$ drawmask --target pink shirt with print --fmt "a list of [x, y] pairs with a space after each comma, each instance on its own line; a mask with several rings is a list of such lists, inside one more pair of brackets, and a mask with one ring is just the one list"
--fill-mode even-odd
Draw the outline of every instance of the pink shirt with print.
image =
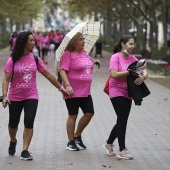
[[[132, 63], [138, 60], [137, 58], [131, 55], [130, 55], [126, 58], [121, 55], [122, 54], [118, 52], [118, 53], [113, 54], [110, 60], [110, 65], [109, 70], [116, 70], [120, 72], [125, 71], [127, 71], [128, 66]], [[111, 98], [121, 96], [123, 96], [127, 98], [131, 98], [128, 96], [127, 85], [126, 77], [123, 78], [114, 79], [112, 77], [109, 82], [109, 97]]]
[[[34, 57], [32, 53], [30, 53], [26, 56], [22, 56], [19, 60], [17, 60], [14, 66], [14, 73], [12, 81], [9, 88], [8, 97], [10, 101], [20, 101], [28, 99], [37, 99], [39, 98], [38, 93], [36, 79], [36, 72], [37, 70], [41, 73], [45, 71], [47, 69], [43, 62], [39, 57], [38, 60], [38, 67], [36, 64]], [[9, 57], [4, 72], [11, 73], [13, 73], [13, 62], [12, 57]]]
[[90, 58], [86, 53], [87, 52], [83, 51], [80, 53], [65, 51], [63, 55], [62, 56], [60, 63], [60, 70], [62, 69], [66, 71], [70, 84], [73, 89], [73, 96], [70, 98], [81, 97], [86, 97], [91, 94], [90, 93], [91, 86], [92, 80], [92, 71], [94, 67], [94, 63], [92, 62]]

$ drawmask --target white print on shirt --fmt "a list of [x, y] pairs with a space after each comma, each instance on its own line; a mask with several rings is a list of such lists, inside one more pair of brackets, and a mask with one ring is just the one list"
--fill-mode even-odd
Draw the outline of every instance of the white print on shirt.
[[24, 65], [23, 63], [21, 67], [19, 64], [19, 70], [20, 76], [22, 76], [25, 83], [20, 83], [22, 84], [17, 83], [16, 87], [19, 88], [27, 88], [32, 87], [32, 83], [29, 83], [30, 79], [31, 80], [33, 72], [32, 73], [32, 68], [33, 64], [24, 63]]
[[88, 59], [86, 58], [80, 58], [80, 61], [85, 68], [85, 72], [86, 74], [80, 76], [80, 79], [83, 80], [87, 80], [91, 78], [91, 74], [90, 76], [91, 70], [91, 66]]

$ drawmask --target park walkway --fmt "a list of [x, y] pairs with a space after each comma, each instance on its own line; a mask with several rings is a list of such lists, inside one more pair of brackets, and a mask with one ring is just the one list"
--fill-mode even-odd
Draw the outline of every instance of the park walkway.
[[[94, 77], [91, 91], [94, 103], [95, 111], [95, 115], [89, 125], [85, 130], [82, 136], [87, 149], [79, 152], [69, 151], [65, 150], [67, 139], [65, 124], [67, 117], [67, 111], [61, 93], [56, 90], [43, 76], [38, 73], [37, 78], [40, 99], [37, 114], [35, 121], [35, 129], [34, 134], [30, 148], [34, 158], [34, 161], [20, 161], [20, 154], [22, 150], [23, 114], [19, 125], [17, 150], [14, 157], [8, 156], [7, 152], [9, 143], [9, 139], [7, 127], [8, 125], [8, 108], [4, 109], [0, 105], [0, 170], [82, 170], [102, 170], [106, 169], [125, 170], [170, 170], [170, 90], [154, 82], [149, 78], [145, 81], [152, 94], [145, 98], [141, 106], [135, 106], [133, 101], [132, 110], [129, 119], [127, 130], [127, 146], [130, 152], [134, 156], [134, 160], [117, 160], [115, 156], [108, 156], [102, 146], [105, 142], [116, 120], [116, 117], [109, 99], [107, 95], [102, 91], [109, 74], [108, 69], [109, 58], [108, 54], [104, 53], [101, 59], [101, 69], [95, 68], [93, 75]], [[6, 50], [0, 52], [0, 82], [2, 82], [3, 76], [3, 71], [6, 61], [9, 56], [9, 52]], [[49, 63], [47, 66], [55, 75], [54, 62], [52, 53], [49, 58]], [[116, 140], [115, 143], [115, 151], [118, 152], [118, 145]], [[80, 116], [82, 113], [80, 110]]]

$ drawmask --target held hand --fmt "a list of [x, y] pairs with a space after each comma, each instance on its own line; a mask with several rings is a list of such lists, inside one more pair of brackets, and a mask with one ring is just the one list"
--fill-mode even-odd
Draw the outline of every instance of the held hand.
[[69, 97], [73, 96], [73, 90], [71, 86], [70, 85], [66, 87], [66, 90], [69, 95]]
[[67, 91], [65, 91], [67, 90], [63, 88], [62, 90], [61, 88], [61, 92], [65, 97], [69, 97], [69, 95]]
[[142, 76], [141, 76], [137, 78], [134, 82], [136, 85], [140, 85], [144, 82], [145, 78]]

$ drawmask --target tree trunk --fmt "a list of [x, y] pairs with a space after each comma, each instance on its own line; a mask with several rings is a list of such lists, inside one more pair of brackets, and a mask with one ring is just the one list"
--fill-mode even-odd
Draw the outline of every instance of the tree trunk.
[[168, 51], [167, 48], [168, 50], [167, 45], [167, 20], [166, 16], [167, 18], [166, 14], [167, 10], [166, 12], [166, 4], [164, 0], [163, 0], [161, 5], [162, 11], [162, 16], [161, 20], [162, 18], [163, 28], [164, 41], [164, 45], [166, 53], [168, 53]]

